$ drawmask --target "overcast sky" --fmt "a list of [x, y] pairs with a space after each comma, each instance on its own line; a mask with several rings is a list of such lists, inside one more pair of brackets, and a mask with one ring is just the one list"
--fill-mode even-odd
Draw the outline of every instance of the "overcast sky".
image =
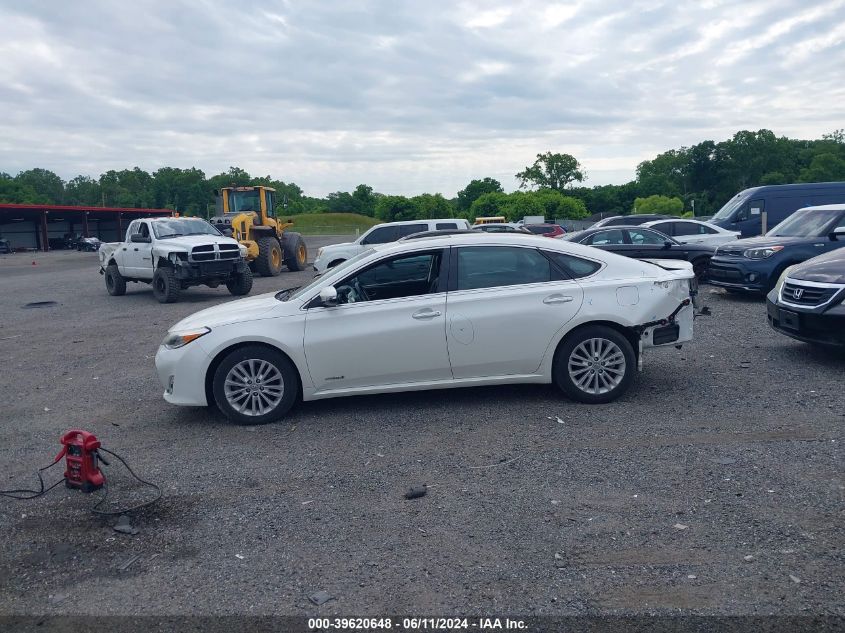
[[637, 163], [662, 151], [710, 139], [721, 141], [740, 129], [770, 128], [778, 135], [811, 139], [845, 125], [845, 1], [611, 1], [574, 3], [417, 1], [253, 2], [114, 0], [21, 2], [0, 0], [0, 171], [14, 173], [32, 167], [50, 168], [64, 178], [135, 166], [151, 171], [161, 166], [200, 167], [210, 176], [236, 164], [252, 173], [296, 182], [311, 196], [368, 184], [383, 193], [440, 192], [450, 197], [473, 178], [496, 177], [510, 191], [517, 185], [513, 175], [545, 151], [573, 153], [587, 169], [589, 186], [632, 180]]

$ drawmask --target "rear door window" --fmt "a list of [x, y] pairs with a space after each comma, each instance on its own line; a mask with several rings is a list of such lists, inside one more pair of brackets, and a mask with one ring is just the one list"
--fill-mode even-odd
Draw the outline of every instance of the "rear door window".
[[423, 223], [418, 224], [402, 225], [398, 225], [399, 235], [400, 238], [417, 233], [424, 232], [428, 230], [428, 225]]
[[654, 245], [662, 245], [666, 240], [666, 236], [651, 230], [645, 229], [628, 229], [628, 233], [632, 244], [639, 245], [645, 244]]
[[604, 245], [615, 245], [624, 244], [625, 242], [624, 232], [619, 229], [611, 229], [609, 230], [599, 231], [587, 237], [582, 243], [584, 244], [597, 246]]
[[552, 281], [552, 270], [550, 261], [537, 250], [530, 248], [488, 246], [486, 247], [458, 247], [457, 268], [457, 290], [461, 290], [520, 285], [547, 282]]
[[362, 242], [362, 244], [380, 244], [393, 242], [398, 240], [400, 236], [399, 235], [398, 226], [386, 226], [376, 228], [366, 236]]

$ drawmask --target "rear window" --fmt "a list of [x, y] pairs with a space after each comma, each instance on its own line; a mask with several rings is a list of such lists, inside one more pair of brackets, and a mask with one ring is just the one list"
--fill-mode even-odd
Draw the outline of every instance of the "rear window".
[[436, 223], [436, 230], [450, 230], [458, 228], [457, 223], [443, 222], [439, 223]]
[[462, 247], [458, 249], [457, 289], [462, 290], [539, 283], [551, 281], [552, 277], [551, 265], [548, 259], [535, 249], [512, 247]]
[[402, 225], [398, 226], [400, 238], [417, 233], [424, 232], [428, 230], [428, 225], [423, 223], [418, 224]]
[[552, 226], [527, 225], [526, 227], [531, 233], [538, 234], [545, 234], [554, 232], [555, 228]]

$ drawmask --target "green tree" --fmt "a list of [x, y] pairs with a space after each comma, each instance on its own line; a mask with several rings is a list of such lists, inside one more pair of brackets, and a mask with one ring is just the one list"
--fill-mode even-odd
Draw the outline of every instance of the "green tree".
[[21, 204], [50, 204], [51, 202], [47, 196], [36, 192], [30, 185], [19, 182], [8, 174], [4, 173], [0, 173], [0, 203]]
[[409, 220], [417, 219], [419, 210], [414, 201], [404, 196], [388, 195], [379, 199], [376, 205], [375, 212], [375, 217], [386, 222]]
[[543, 154], [538, 154], [534, 163], [515, 175], [520, 182], [520, 188], [529, 188], [533, 187], [546, 188], [562, 191], [575, 181], [582, 182], [586, 175], [580, 163], [572, 155], [557, 153], [547, 152]]
[[373, 187], [363, 184], [359, 184], [352, 193], [352, 197], [354, 201], [355, 212], [365, 216], [374, 217], [376, 205], [380, 194], [374, 193]]
[[482, 179], [474, 179], [463, 189], [458, 191], [456, 204], [458, 211], [464, 213], [468, 212], [473, 202], [486, 193], [503, 193], [503, 189], [499, 181], [490, 177], [486, 177]]
[[543, 206], [543, 212], [537, 215], [543, 215], [547, 220], [552, 221], [556, 219], [580, 219], [589, 216], [586, 205], [581, 199], [571, 196], [566, 196], [558, 191], [549, 189], [542, 189], [538, 191], [529, 193]]
[[808, 167], [801, 170], [800, 177], [800, 182], [826, 182], [841, 181], [845, 180], [845, 159], [839, 157], [832, 153], [823, 153], [815, 156]]
[[54, 204], [56, 205], [64, 203], [64, 182], [59, 176], [51, 171], [40, 168], [36, 168], [20, 172], [15, 178], [16, 182], [25, 187], [29, 187], [37, 195], [46, 200], [45, 204]]
[[653, 214], [680, 215], [684, 210], [683, 202], [680, 198], [657, 195], [652, 195], [645, 198], [636, 198], [634, 204], [633, 213], [638, 214]]
[[231, 166], [228, 171], [216, 175], [209, 178], [208, 181], [210, 188], [218, 190], [224, 187], [235, 186], [248, 186], [253, 184], [251, 176], [244, 170], [238, 167]]
[[155, 199], [152, 176], [145, 171], [135, 166], [132, 170], [126, 169], [120, 171], [110, 170], [100, 176], [99, 183], [101, 190], [102, 200], [105, 206], [131, 208], [149, 208], [154, 206]]
[[470, 209], [466, 217], [472, 222], [478, 217], [492, 217], [506, 215], [505, 209], [508, 204], [509, 199], [508, 195], [500, 192], [490, 192], [481, 195], [471, 204]]
[[544, 206], [535, 192], [515, 192], [507, 196], [507, 200], [504, 206], [503, 211], [508, 221], [515, 222], [527, 216], [544, 216], [545, 210]]
[[101, 206], [101, 195], [99, 183], [89, 176], [79, 175], [68, 181], [65, 187], [65, 200], [67, 204], [74, 205]]
[[417, 219], [430, 219], [449, 218], [454, 217], [454, 207], [439, 193], [437, 194], [423, 194], [413, 197], [412, 200], [417, 207], [418, 211]]

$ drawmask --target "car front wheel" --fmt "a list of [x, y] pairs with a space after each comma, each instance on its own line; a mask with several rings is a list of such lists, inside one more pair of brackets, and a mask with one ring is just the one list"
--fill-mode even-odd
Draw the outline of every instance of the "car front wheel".
[[570, 334], [559, 348], [555, 359], [554, 378], [557, 385], [567, 396], [576, 401], [594, 404], [610, 402], [621, 396], [629, 388], [636, 370], [636, 358], [632, 345], [626, 337], [615, 329], [599, 325], [580, 328]]
[[257, 425], [278, 421], [291, 409], [297, 398], [299, 385], [298, 374], [290, 360], [277, 350], [259, 345], [250, 345], [236, 349], [228, 354], [218, 366], [214, 374], [212, 387], [214, 399], [221, 412], [234, 424]]

